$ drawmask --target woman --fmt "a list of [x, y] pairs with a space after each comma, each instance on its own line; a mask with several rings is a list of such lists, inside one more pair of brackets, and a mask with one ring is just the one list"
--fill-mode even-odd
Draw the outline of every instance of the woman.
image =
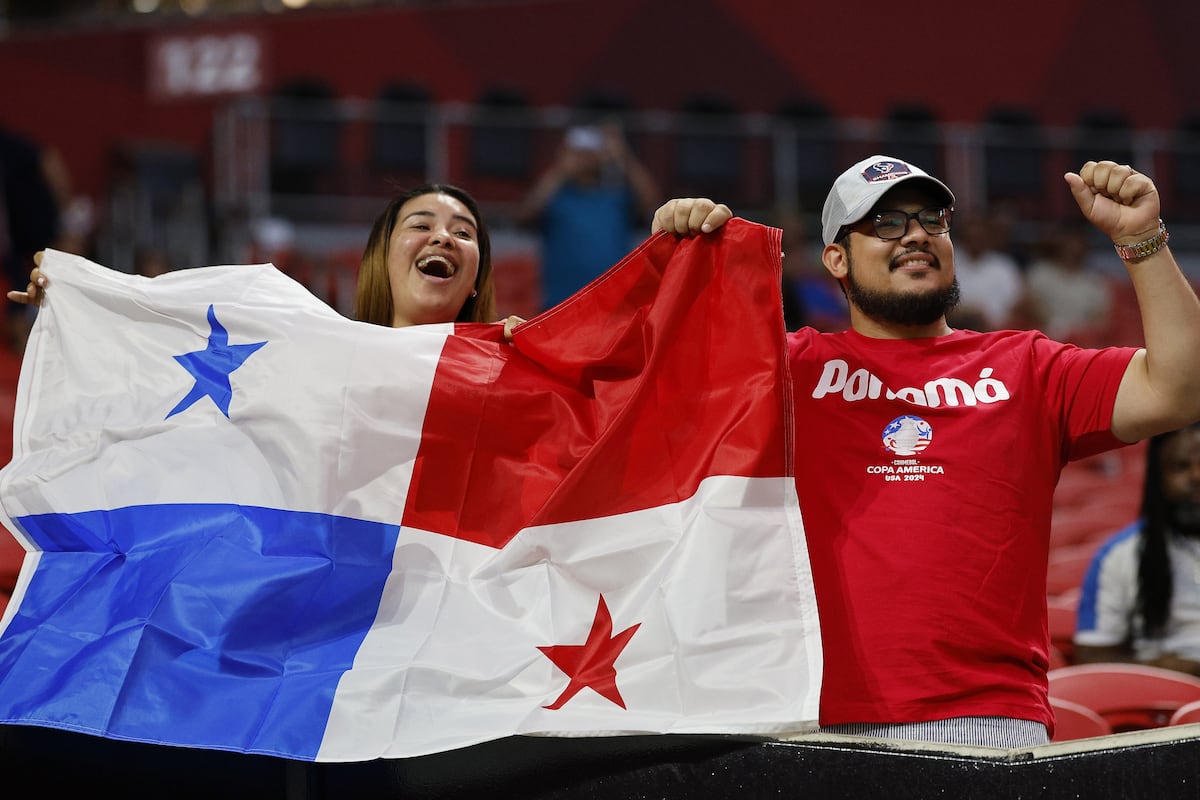
[[489, 322], [495, 319], [494, 284], [487, 227], [474, 199], [463, 190], [450, 185], [424, 184], [393, 199], [375, 220], [360, 263], [355, 314], [358, 320], [394, 327], [442, 322]]

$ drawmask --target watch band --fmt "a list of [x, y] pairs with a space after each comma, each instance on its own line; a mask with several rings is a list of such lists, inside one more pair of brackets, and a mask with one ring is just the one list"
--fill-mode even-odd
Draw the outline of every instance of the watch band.
[[1159, 219], [1159, 232], [1148, 239], [1128, 245], [1113, 244], [1117, 254], [1124, 260], [1128, 261], [1141, 259], [1158, 252], [1168, 243], [1170, 235], [1161, 219]]

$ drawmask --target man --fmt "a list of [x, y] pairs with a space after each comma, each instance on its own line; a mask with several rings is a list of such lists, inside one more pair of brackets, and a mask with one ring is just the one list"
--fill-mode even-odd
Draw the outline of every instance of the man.
[[[822, 626], [825, 665], [821, 705], [822, 731], [1005, 747], [1045, 743], [1054, 720], [1047, 699], [1046, 568], [1052, 495], [1063, 463], [1200, 420], [1200, 303], [1169, 251], [1153, 181], [1128, 166], [1093, 161], [1064, 177], [1084, 216], [1117, 245], [1142, 307], [1146, 347], [1084, 350], [1057, 343], [1034, 331], [953, 331], [945, 319], [959, 297], [950, 232], [955, 199], [947, 185], [900, 159], [873, 155], [837, 178], [823, 207], [823, 265], [847, 292], [851, 329], [831, 334], [804, 328], [788, 335], [796, 432], [796, 476]], [[657, 211], [651, 229], [686, 235], [714, 230], [732, 216], [728, 208], [706, 199], [671, 200]]]
[[1085, 580], [1079, 603], [1074, 657], [1080, 662], [1134, 662], [1200, 675], [1200, 425], [1195, 425], [1152, 438], [1147, 448], [1141, 517], [1102, 545]]
[[537, 227], [541, 236], [541, 306], [544, 310], [560, 303], [622, 259], [632, 247], [636, 220], [643, 220], [660, 201], [659, 190], [649, 170], [634, 156], [619, 128], [612, 124], [603, 126], [578, 126], [568, 129], [554, 163], [538, 178], [517, 211], [517, 223]]

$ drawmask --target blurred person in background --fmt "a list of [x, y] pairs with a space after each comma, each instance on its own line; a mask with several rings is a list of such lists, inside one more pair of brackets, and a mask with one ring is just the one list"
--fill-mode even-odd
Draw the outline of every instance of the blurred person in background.
[[[5, 280], [9, 288], [14, 289], [25, 285], [26, 277], [34, 265], [33, 256], [38, 251], [57, 244], [62, 222], [62, 210], [55, 180], [61, 172], [56, 154], [32, 139], [0, 126], [0, 258], [3, 262]], [[33, 317], [22, 305], [10, 300], [5, 309], [5, 343], [10, 351], [22, 353]]]
[[1015, 314], [1024, 299], [1025, 291], [1024, 275], [1015, 257], [1000, 248], [998, 240], [1005, 231], [1006, 220], [998, 217], [994, 228], [992, 217], [985, 212], [957, 214], [955, 218], [955, 272], [960, 288], [960, 303], [947, 315], [952, 326], [983, 332], [1012, 328]]
[[1067, 223], [1053, 228], [1040, 242], [1026, 275], [1027, 291], [1026, 297], [1027, 323], [1050, 336], [1084, 346], [1104, 345], [1112, 303], [1112, 287], [1106, 276], [1088, 267], [1090, 249], [1087, 229], [1084, 225]]
[[552, 165], [541, 174], [516, 211], [517, 224], [538, 229], [541, 245], [541, 309], [557, 305], [622, 259], [642, 237], [644, 219], [651, 216], [660, 201], [659, 189], [648, 169], [632, 154], [618, 125], [576, 126], [567, 131]]
[[842, 286], [825, 269], [818, 254], [810, 244], [801, 216], [792, 212], [778, 215], [777, 224], [782, 230], [783, 265], [782, 270], [782, 297], [785, 325], [789, 332], [805, 326], [828, 332], [843, 330], [849, 323], [849, 310]]
[[1141, 517], [1108, 539], [1099, 549], [1084, 580], [1077, 612], [1074, 657], [1078, 663], [1111, 662], [1133, 662], [1200, 675], [1200, 423], [1151, 438], [1147, 448]]
[[165, 252], [160, 248], [148, 245], [142, 245], [135, 250], [133, 268], [134, 274], [152, 278], [164, 274], [172, 270]]

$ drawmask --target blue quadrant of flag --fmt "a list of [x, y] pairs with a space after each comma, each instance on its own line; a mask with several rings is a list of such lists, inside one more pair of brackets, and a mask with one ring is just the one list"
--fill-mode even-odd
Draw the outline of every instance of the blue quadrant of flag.
[[219, 504], [175, 504], [23, 517], [19, 524], [45, 551], [18, 613], [0, 644], [0, 721], [27, 721], [44, 713], [58, 718], [58, 726], [130, 740], [316, 757], [338, 680], [352, 662], [375, 616], [392, 564], [399, 526], [321, 514]]

